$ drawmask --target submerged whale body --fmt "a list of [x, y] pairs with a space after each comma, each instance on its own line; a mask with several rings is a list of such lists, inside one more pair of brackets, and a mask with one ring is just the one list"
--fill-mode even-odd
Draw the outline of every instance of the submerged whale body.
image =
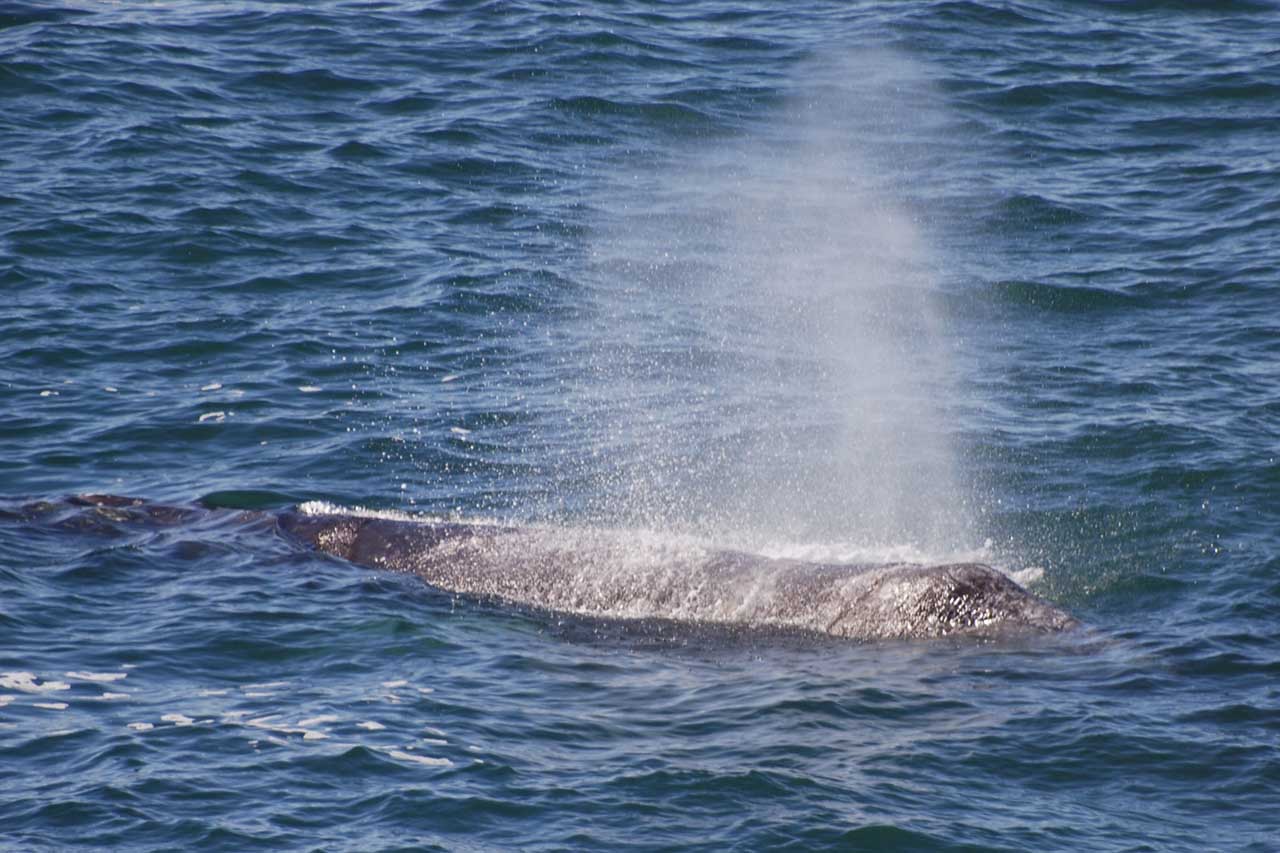
[[[994, 568], [979, 563], [854, 565], [771, 558], [653, 534], [573, 528], [442, 522], [305, 505], [278, 513], [240, 512], [234, 518], [247, 522], [271, 522], [284, 536], [317, 550], [365, 567], [413, 573], [435, 588], [470, 598], [565, 614], [606, 619], [666, 620], [688, 624], [817, 634], [862, 641], [970, 636], [989, 637], [1058, 631], [1078, 625], [1070, 615], [1034, 595]], [[58, 525], [84, 529], [121, 523], [180, 524], [209, 511], [191, 507], [170, 507], [117, 496], [86, 495], [60, 504], [27, 505], [59, 519]]]

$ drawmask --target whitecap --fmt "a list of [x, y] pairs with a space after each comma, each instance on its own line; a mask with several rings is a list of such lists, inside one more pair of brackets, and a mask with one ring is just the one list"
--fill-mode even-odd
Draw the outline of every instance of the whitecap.
[[78, 680], [97, 682], [113, 682], [127, 678], [127, 673], [113, 673], [115, 672], [102, 673], [71, 671], [65, 673], [65, 677]]
[[394, 758], [413, 762], [428, 766], [439, 766], [443, 767], [452, 766], [453, 762], [446, 758], [414, 755], [400, 750], [387, 750], [387, 754]]
[[40, 681], [34, 673], [26, 672], [2, 672], [0, 676], [0, 688], [14, 689], [30, 693], [38, 693], [65, 690], [70, 689], [70, 685], [66, 682], [56, 681]]

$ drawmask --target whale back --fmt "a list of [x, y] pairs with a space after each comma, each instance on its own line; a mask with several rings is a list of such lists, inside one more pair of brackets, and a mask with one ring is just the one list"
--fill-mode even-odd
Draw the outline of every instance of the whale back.
[[329, 512], [313, 514], [294, 510], [278, 516], [281, 531], [321, 551], [364, 566], [414, 573], [434, 587], [461, 595], [588, 617], [673, 620], [680, 622], [801, 631], [857, 640], [904, 639], [1059, 631], [1078, 624], [1070, 615], [1037, 597], [994, 568], [979, 563], [870, 565], [815, 563], [713, 548], [698, 542], [637, 532], [436, 522]]
[[1034, 595], [992, 567], [978, 563], [858, 565], [781, 559], [714, 547], [696, 540], [642, 531], [446, 522], [303, 507], [278, 513], [156, 504], [137, 498], [108, 495], [79, 495], [55, 502], [0, 503], [0, 519], [86, 534], [118, 536], [176, 526], [199, 525], [208, 532], [228, 526], [273, 529], [293, 541], [365, 567], [412, 573], [442, 591], [503, 604], [600, 619], [682, 624], [744, 631], [813, 634], [863, 641], [968, 636], [987, 637], [1059, 631], [1079, 625], [1070, 615]]

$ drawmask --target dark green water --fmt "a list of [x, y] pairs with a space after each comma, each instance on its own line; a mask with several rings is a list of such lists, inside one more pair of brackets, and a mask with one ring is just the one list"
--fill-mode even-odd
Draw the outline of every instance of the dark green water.
[[85, 3], [0, 5], [0, 499], [11, 502], [93, 491], [268, 509], [303, 500], [681, 534], [815, 560], [981, 559], [1008, 570], [1088, 625], [1079, 633], [1010, 643], [835, 644], [687, 638], [674, 644], [453, 599], [406, 577], [357, 570], [220, 516], [113, 537], [0, 521], [0, 846], [5, 849], [1280, 850], [1280, 216], [1280, 11], [1266, 3], [341, 3]]

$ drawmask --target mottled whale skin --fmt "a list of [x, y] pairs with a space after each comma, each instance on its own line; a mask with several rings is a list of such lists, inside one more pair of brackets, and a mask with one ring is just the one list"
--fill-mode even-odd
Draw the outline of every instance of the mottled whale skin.
[[680, 622], [806, 632], [862, 641], [1040, 633], [1064, 630], [1078, 624], [1070, 615], [1033, 595], [996, 569], [978, 563], [867, 565], [829, 564], [772, 558], [633, 532], [430, 522], [384, 517], [293, 510], [278, 515], [278, 525], [284, 533], [321, 551], [363, 566], [414, 573], [434, 587], [466, 596], [591, 617], [674, 620]]
[[[643, 532], [432, 521], [373, 513], [334, 511], [307, 505], [280, 513], [246, 512], [232, 514], [236, 523], [273, 524], [280, 533], [311, 548], [369, 568], [414, 573], [435, 588], [466, 597], [565, 614], [606, 619], [667, 620], [680, 623], [815, 634], [860, 641], [899, 640], [951, 637], [1001, 637], [1062, 631], [1079, 625], [1073, 617], [1034, 595], [994, 568], [979, 563], [854, 565], [771, 558]], [[209, 512], [195, 507], [171, 507], [118, 496], [82, 495], [61, 504], [59, 525], [81, 528], [114, 523], [180, 524]]]

